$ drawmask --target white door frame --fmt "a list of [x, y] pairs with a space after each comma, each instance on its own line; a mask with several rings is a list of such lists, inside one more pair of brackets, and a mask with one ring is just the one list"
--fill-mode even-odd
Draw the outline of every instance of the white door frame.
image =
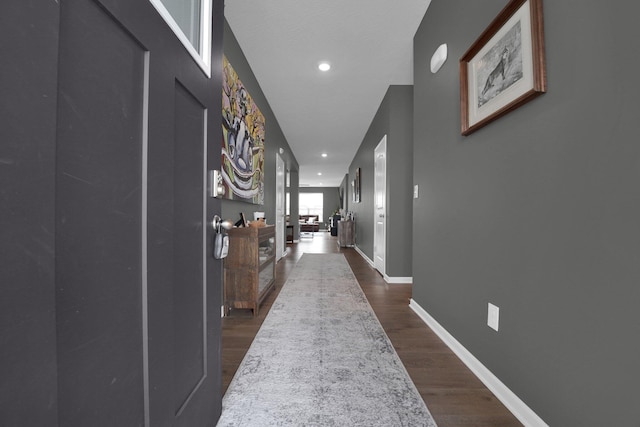
[[278, 260], [286, 254], [286, 229], [285, 225], [286, 199], [285, 179], [286, 180], [285, 162], [280, 154], [276, 154], [276, 208], [275, 212], [276, 216], [276, 259]]
[[387, 186], [386, 179], [387, 147], [387, 135], [384, 136], [374, 151], [374, 252], [374, 266], [384, 277], [386, 272], [386, 243], [387, 223], [386, 219], [387, 215], [386, 200]]

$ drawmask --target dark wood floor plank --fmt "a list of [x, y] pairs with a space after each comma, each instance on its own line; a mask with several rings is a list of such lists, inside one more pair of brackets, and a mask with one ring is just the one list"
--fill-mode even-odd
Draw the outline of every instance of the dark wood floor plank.
[[374, 269], [352, 248], [339, 248], [336, 238], [325, 232], [317, 232], [312, 239], [306, 238], [297, 243], [287, 245], [287, 255], [280, 260], [276, 267], [276, 284], [273, 291], [262, 304], [258, 316], [254, 317], [251, 310], [232, 310], [229, 316], [224, 318], [222, 324], [222, 348], [223, 390], [225, 391], [289, 274], [304, 253], [344, 253], [357, 279], [379, 320], [439, 427], [513, 427], [522, 425], [433, 332], [424, 323], [409, 307], [412, 290], [412, 284], [387, 284], [379, 273]]

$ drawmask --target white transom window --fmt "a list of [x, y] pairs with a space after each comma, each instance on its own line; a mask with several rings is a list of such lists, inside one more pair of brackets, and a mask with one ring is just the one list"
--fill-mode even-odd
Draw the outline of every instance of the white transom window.
[[208, 77], [211, 77], [211, 42], [212, 30], [211, 26], [212, 18], [212, 0], [150, 0], [150, 1]]

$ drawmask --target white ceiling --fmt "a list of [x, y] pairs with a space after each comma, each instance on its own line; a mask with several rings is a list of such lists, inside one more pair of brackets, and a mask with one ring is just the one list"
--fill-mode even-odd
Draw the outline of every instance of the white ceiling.
[[[393, 84], [413, 84], [413, 37], [429, 5], [430, 0], [226, 0], [225, 5], [225, 16], [245, 55], [263, 91], [300, 166], [300, 185], [338, 187], [342, 181], [366, 133], [389, 86]], [[318, 70], [318, 63], [326, 60], [333, 66], [326, 74]], [[328, 154], [327, 158], [320, 157], [323, 152]]]

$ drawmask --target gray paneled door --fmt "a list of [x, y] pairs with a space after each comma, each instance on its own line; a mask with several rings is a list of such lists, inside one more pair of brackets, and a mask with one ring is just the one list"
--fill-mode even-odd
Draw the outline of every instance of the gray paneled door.
[[[220, 372], [220, 263], [211, 256], [212, 231], [205, 223], [220, 210], [219, 201], [207, 197], [207, 169], [220, 169], [221, 85], [220, 73], [223, 1], [214, 0], [213, 76], [209, 79], [147, 0], [76, 0], [42, 2], [12, 0], [2, 7], [15, 24], [2, 27], [3, 39], [22, 46], [9, 53], [17, 56], [6, 74], [14, 84], [3, 84], [3, 113], [9, 102], [22, 113], [11, 128], [3, 130], [0, 169], [2, 176], [3, 226], [0, 252], [3, 256], [0, 339], [2, 372], [0, 425], [121, 426], [214, 426], [221, 409]], [[45, 46], [42, 55], [23, 50]]]

